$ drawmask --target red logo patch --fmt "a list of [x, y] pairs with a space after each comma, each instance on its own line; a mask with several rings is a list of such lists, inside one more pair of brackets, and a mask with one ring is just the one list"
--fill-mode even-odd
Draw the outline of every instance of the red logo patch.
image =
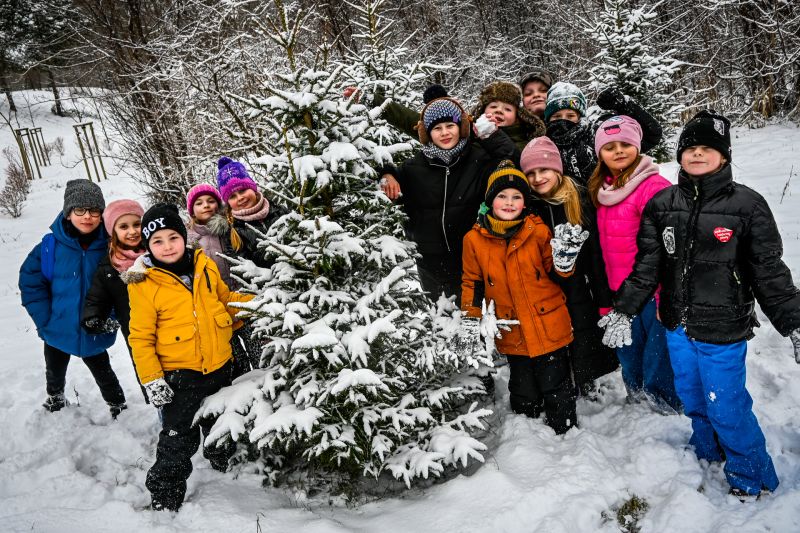
[[713, 232], [714, 236], [721, 242], [725, 243], [729, 241], [733, 234], [733, 230], [723, 227], [716, 227]]

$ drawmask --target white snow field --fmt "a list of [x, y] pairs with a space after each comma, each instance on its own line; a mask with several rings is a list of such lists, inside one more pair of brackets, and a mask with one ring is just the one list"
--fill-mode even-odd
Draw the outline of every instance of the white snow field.
[[[615, 509], [634, 494], [648, 502], [649, 510], [638, 522], [642, 532], [800, 532], [800, 367], [793, 360], [790, 341], [779, 336], [760, 313], [762, 325], [749, 347], [748, 386], [782, 484], [774, 494], [745, 505], [729, 495], [721, 468], [700, 463], [685, 446], [690, 436], [690, 420], [682, 416], [661, 416], [643, 405], [627, 405], [619, 371], [605, 378], [600, 402], [579, 401], [579, 427], [558, 438], [541, 420], [530, 420], [509, 412], [506, 386], [507, 368], [500, 368], [495, 406], [500, 417], [490, 431], [485, 464], [472, 474], [422, 489], [414, 489], [355, 507], [330, 504], [326, 497], [309, 498], [286, 489], [262, 488], [261, 477], [245, 467], [221, 475], [197, 453], [185, 503], [179, 513], [161, 513], [144, 510], [150, 500], [143, 481], [153, 460], [159, 425], [155, 409], [143, 403], [122, 337], [110, 351], [113, 365], [127, 394], [129, 409], [113, 422], [86, 367], [74, 357], [67, 376], [67, 394], [73, 405], [53, 415], [40, 406], [45, 397], [42, 344], [20, 302], [17, 269], [61, 209], [65, 181], [85, 175], [72, 130], [73, 120], [49, 114], [49, 93], [30, 91], [23, 93], [32, 102], [30, 110], [18, 95], [20, 124], [41, 126], [47, 143], [63, 136], [67, 152], [62, 162], [56, 154], [52, 166], [41, 169], [45, 179], [35, 180], [21, 219], [0, 215], [0, 429], [0, 531], [7, 532], [257, 532], [403, 532], [619, 532]], [[784, 238], [785, 256], [796, 281], [800, 279], [800, 129], [792, 125], [771, 125], [759, 130], [735, 129], [733, 161], [736, 179], [763, 193], [773, 209]], [[106, 158], [109, 179], [101, 183], [107, 200], [141, 196], [131, 179], [120, 175], [118, 163]], [[0, 126], [0, 148], [15, 144], [8, 126]], [[664, 174], [674, 179], [676, 164], [665, 165]], [[0, 111], [7, 115], [8, 103], [2, 98]], [[102, 132], [96, 119], [95, 130], [102, 144]]]

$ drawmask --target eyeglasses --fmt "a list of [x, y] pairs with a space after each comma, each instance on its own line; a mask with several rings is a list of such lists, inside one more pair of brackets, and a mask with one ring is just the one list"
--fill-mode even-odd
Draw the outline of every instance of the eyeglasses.
[[88, 212], [92, 218], [96, 218], [100, 217], [102, 213], [101, 209], [81, 207], [76, 207], [71, 210], [77, 216], [84, 216]]

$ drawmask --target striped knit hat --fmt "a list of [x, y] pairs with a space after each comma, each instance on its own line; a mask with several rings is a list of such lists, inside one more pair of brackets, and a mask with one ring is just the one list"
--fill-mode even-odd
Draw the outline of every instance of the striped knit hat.
[[531, 195], [531, 191], [529, 183], [525, 175], [515, 167], [512, 161], [508, 160], [504, 160], [499, 164], [497, 168], [489, 177], [484, 203], [487, 206], [491, 206], [495, 196], [503, 190], [509, 188], [513, 188], [519, 190], [526, 198]]

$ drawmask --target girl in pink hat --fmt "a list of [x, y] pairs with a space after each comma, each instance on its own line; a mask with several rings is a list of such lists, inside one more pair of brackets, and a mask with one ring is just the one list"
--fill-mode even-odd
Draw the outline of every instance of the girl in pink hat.
[[[653, 196], [671, 185], [659, 172], [659, 167], [650, 157], [641, 154], [642, 130], [638, 122], [629, 116], [617, 115], [603, 122], [598, 129], [595, 138], [595, 151], [599, 160], [588, 185], [590, 195], [597, 208], [597, 219], [601, 246], [610, 288], [615, 292], [632, 270], [637, 252], [637, 236], [644, 207]], [[663, 412], [682, 409], [675, 391], [674, 378], [667, 349], [665, 328], [657, 317], [656, 299], [652, 297], [641, 313], [632, 319], [631, 342], [616, 351], [622, 367], [622, 376], [631, 400], [645, 398], [657, 409]], [[599, 323], [604, 327], [610, 315], [606, 315]]]
[[233, 282], [230, 273], [230, 264], [220, 254], [231, 256], [238, 255], [241, 244], [223, 213], [223, 201], [217, 189], [210, 184], [202, 183], [192, 187], [187, 194], [187, 210], [192, 220], [187, 227], [187, 243], [194, 248], [202, 248], [206, 255], [215, 262], [226, 285], [231, 289]]
[[[130, 315], [128, 292], [122, 277], [145, 250], [141, 241], [141, 220], [144, 210], [136, 200], [122, 199], [109, 203], [103, 213], [103, 222], [106, 230], [110, 237], [108, 254], [100, 261], [87, 294], [81, 318], [82, 327], [89, 333], [96, 334], [114, 332], [119, 326], [131, 354], [128, 343]], [[147, 403], [147, 396], [142, 388], [143, 395]], [[126, 407], [122, 405], [117, 413]]]

